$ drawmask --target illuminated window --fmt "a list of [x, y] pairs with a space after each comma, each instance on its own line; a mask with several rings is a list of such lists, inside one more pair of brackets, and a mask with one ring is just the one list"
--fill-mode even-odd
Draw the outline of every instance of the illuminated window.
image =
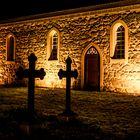
[[9, 35], [7, 38], [7, 61], [14, 61], [15, 53], [14, 55], [15, 51], [15, 37], [14, 39], [13, 35]]
[[113, 59], [116, 60], [114, 59], [123, 60], [127, 60], [128, 58], [128, 28], [126, 24], [121, 20], [116, 21], [114, 24], [113, 24], [111, 28], [110, 39], [110, 57], [113, 61]]
[[116, 59], [124, 59], [125, 57], [125, 30], [123, 26], [121, 26], [123, 25], [119, 26], [116, 32], [116, 42], [115, 45], [116, 43], [114, 54], [115, 55], [111, 58]]
[[47, 60], [50, 61], [55, 60], [53, 61], [58, 61], [59, 59], [59, 50], [60, 46], [59, 48], [60, 44], [60, 35], [59, 31], [55, 28], [52, 28], [48, 34], [47, 39]]
[[57, 60], [57, 56], [58, 42], [58, 37], [57, 32], [55, 32], [52, 34], [51, 41], [51, 49], [52, 47], [51, 53], [49, 59], [50, 60]]

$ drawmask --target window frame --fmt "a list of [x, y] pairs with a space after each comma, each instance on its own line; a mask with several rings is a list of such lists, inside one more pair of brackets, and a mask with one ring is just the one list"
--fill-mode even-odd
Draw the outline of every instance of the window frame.
[[[49, 32], [47, 38], [47, 61], [58, 61], [59, 59], [59, 54], [60, 40], [60, 35], [59, 31], [55, 28], [52, 28]], [[56, 59], [52, 59], [51, 56], [54, 50], [54, 43], [53, 45], [54, 37], [54, 36], [55, 32], [57, 35], [57, 55]]]
[[[15, 40], [15, 36], [14, 35], [10, 33], [10, 35], [9, 33], [7, 37], [6, 38], [6, 61], [9, 62], [15, 62], [15, 44], [16, 46]], [[13, 43], [12, 47], [13, 45], [12, 54], [13, 55], [12, 59], [9, 59], [9, 56], [8, 58], [9, 54], [10, 52], [11, 54], [11, 47], [10, 49], [11, 43], [11, 39], [10, 41], [11, 37], [13, 38], [13, 42], [12, 45]]]
[[[128, 62], [128, 28], [125, 22], [121, 20], [118, 20], [112, 24], [110, 32], [110, 62]], [[124, 27], [124, 58], [117, 58], [113, 59], [113, 58], [115, 51], [116, 45], [117, 35], [117, 31], [118, 27], [119, 27], [122, 26]]]

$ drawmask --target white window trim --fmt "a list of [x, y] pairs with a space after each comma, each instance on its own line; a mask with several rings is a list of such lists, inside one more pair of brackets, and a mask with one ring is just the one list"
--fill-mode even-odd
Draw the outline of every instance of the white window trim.
[[[119, 62], [126, 63], [128, 62], [128, 27], [125, 22], [121, 20], [116, 20], [118, 21], [114, 22], [112, 26], [111, 25], [110, 35], [110, 62], [114, 63], [117, 62], [115, 63]], [[125, 59], [112, 59], [111, 57], [113, 57], [115, 51], [116, 41], [116, 32], [119, 26], [121, 26], [122, 25], [124, 27], [125, 31]]]
[[[56, 28], [52, 28], [49, 32], [47, 36], [47, 59], [48, 63], [50, 61], [50, 62], [55, 61], [59, 61], [59, 55], [60, 41], [60, 33], [59, 32]], [[52, 43], [52, 36], [54, 33], [55, 32], [56, 32], [58, 36], [58, 42], [57, 55], [57, 60], [50, 60], [49, 59], [53, 48]]]

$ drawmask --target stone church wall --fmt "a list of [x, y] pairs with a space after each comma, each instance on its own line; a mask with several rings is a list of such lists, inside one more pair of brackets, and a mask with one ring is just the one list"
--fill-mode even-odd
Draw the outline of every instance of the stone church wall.
[[[24, 68], [28, 68], [28, 56], [32, 51], [37, 56], [36, 69], [44, 68], [46, 72], [46, 77], [42, 80], [36, 79], [36, 86], [52, 87], [53, 88], [57, 87], [64, 88], [65, 86], [65, 79], [60, 80], [57, 74], [60, 68], [64, 69], [66, 68], [65, 61], [68, 55], [72, 58], [72, 69], [77, 69], [79, 74], [77, 79], [72, 79], [72, 87], [80, 89], [81, 83], [81, 61], [82, 63], [81, 56], [83, 51], [90, 43], [94, 43], [100, 48], [103, 58], [103, 85], [102, 90], [107, 91], [121, 92], [136, 93], [140, 92], [140, 11], [136, 11], [127, 9], [112, 9], [108, 10], [101, 10], [97, 11], [67, 15], [50, 17], [37, 20], [33, 20], [4, 24], [0, 24], [0, 80], [1, 84], [8, 84], [21, 82], [16, 78], [15, 72], [21, 64]], [[128, 27], [128, 62], [123, 62], [119, 61], [116, 63], [110, 62], [110, 32], [111, 26], [118, 18], [124, 21]], [[53, 28], [59, 29], [60, 35], [60, 46], [59, 61], [47, 61], [46, 57], [47, 53], [47, 33]], [[11, 63], [6, 61], [6, 36], [10, 33], [14, 34], [16, 41], [16, 49], [15, 62]]]

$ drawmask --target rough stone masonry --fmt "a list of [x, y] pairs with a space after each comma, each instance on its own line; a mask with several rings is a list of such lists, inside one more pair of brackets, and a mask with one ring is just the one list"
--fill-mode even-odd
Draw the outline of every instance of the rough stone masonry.
[[[65, 86], [65, 79], [60, 80], [57, 74], [60, 69], [66, 69], [65, 65], [65, 61], [68, 55], [73, 59], [72, 66], [73, 69], [77, 69], [79, 74], [77, 79], [72, 79], [72, 88], [81, 89], [81, 67], [83, 62], [82, 59], [82, 54], [85, 48], [91, 44], [95, 44], [100, 50], [102, 57], [102, 77], [103, 83], [100, 88], [105, 91], [123, 92], [132, 93], [138, 93], [140, 90], [138, 84], [140, 87], [140, 6], [139, 4], [132, 6], [116, 7], [112, 8], [95, 10], [90, 11], [77, 11], [75, 14], [71, 9], [71, 13], [68, 14], [62, 13], [55, 15], [48, 14], [46, 17], [31, 18], [30, 20], [26, 20], [26, 17], [24, 20], [0, 24], [0, 84], [8, 84], [17, 83], [15, 71], [22, 63], [23, 68], [28, 68], [28, 53], [34, 52], [38, 59], [37, 66], [36, 70], [42, 67], [45, 69], [46, 73], [44, 80], [36, 79], [36, 86], [50, 87], [55, 88], [55, 87], [64, 88]], [[128, 28], [128, 62], [123, 62], [119, 61], [116, 63], [110, 62], [110, 32], [112, 24], [117, 20], [121, 20], [127, 24]], [[60, 35], [59, 39], [60, 43], [59, 50], [59, 60], [55, 61], [48, 61], [46, 56], [48, 52], [47, 53], [48, 41], [48, 35], [51, 29], [57, 29]], [[13, 34], [15, 38], [16, 45], [15, 46], [15, 62], [6, 62], [6, 38], [8, 34]]]

